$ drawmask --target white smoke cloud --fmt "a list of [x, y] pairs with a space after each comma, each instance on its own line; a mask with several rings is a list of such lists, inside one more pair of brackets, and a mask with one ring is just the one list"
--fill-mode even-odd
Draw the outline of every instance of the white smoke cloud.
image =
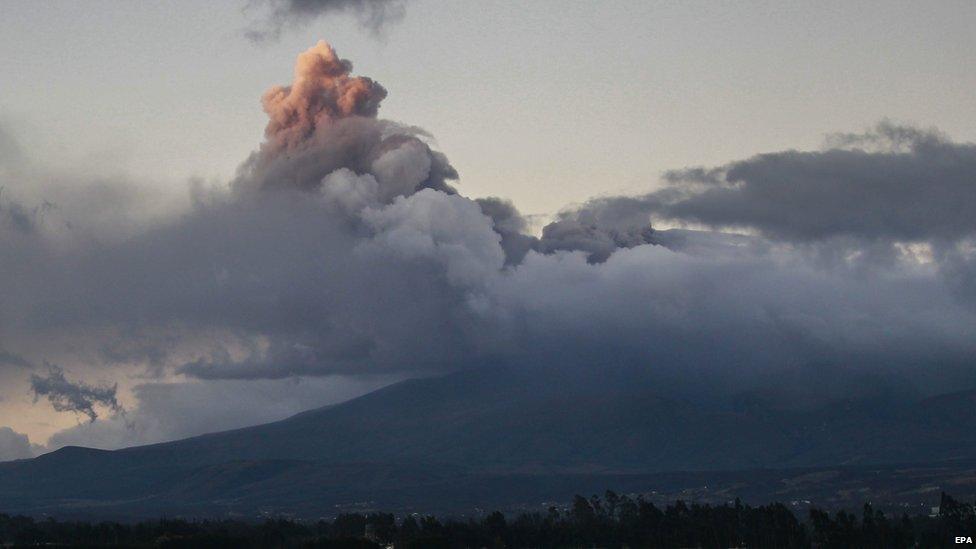
[[377, 209], [368, 209], [363, 212], [363, 220], [375, 235], [363, 246], [364, 250], [375, 252], [381, 251], [403, 260], [426, 259], [443, 266], [448, 283], [461, 288], [479, 288], [492, 276], [499, 272], [504, 262], [504, 254], [499, 244], [500, 238], [492, 229], [491, 223], [475, 202], [456, 195], [426, 189], [407, 197], [401, 197], [391, 204]]

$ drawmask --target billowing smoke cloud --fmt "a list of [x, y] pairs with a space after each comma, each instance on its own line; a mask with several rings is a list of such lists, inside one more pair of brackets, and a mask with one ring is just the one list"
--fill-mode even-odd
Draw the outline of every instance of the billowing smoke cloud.
[[525, 234], [528, 224], [511, 202], [494, 197], [477, 200], [484, 214], [491, 218], [495, 231], [503, 238], [501, 243], [506, 255], [506, 265], [519, 264], [530, 250], [545, 254], [561, 251], [581, 251], [587, 253], [587, 260], [591, 263], [602, 263], [616, 250], [655, 243], [654, 231], [649, 222], [647, 209], [639, 206], [625, 212], [617, 208], [607, 208], [583, 207], [560, 212], [555, 220], [544, 227], [541, 239]]
[[584, 209], [562, 212], [556, 221], [544, 227], [538, 248], [544, 253], [579, 250], [587, 252], [590, 263], [604, 262], [615, 250], [654, 243], [653, 237], [654, 231], [646, 220], [635, 224], [632, 217], [618, 217], [607, 214], [612, 212]]
[[[352, 65], [348, 60], [340, 59], [332, 47], [321, 41], [298, 57], [291, 86], [275, 86], [263, 95], [262, 104], [269, 117], [264, 144], [242, 167], [241, 174], [232, 185], [239, 191], [273, 188], [315, 190], [325, 185], [337, 190], [345, 185], [368, 200], [388, 203], [397, 196], [408, 195], [421, 188], [429, 188], [450, 193], [455, 191], [445, 182], [458, 177], [444, 156], [431, 150], [414, 128], [409, 128], [375, 118], [387, 91], [369, 78], [351, 75]], [[347, 176], [367, 173], [371, 179], [354, 181]], [[344, 167], [347, 172], [336, 172]]]
[[283, 31], [288, 28], [300, 28], [321, 17], [343, 13], [352, 13], [362, 26], [374, 33], [378, 33], [385, 24], [400, 20], [404, 15], [404, 0], [262, 0], [259, 4], [266, 4], [270, 11], [264, 21], [246, 33], [251, 40], [258, 42], [279, 39]]
[[94, 386], [81, 382], [72, 382], [67, 379], [62, 368], [49, 364], [47, 375], [31, 374], [31, 388], [36, 398], [44, 397], [50, 402], [54, 409], [60, 412], [72, 412], [86, 415], [92, 423], [99, 417], [94, 406], [100, 405], [108, 408], [117, 413], [125, 412], [116, 397], [117, 385]]
[[375, 117], [381, 100], [388, 94], [385, 89], [367, 77], [350, 77], [351, 63], [347, 60], [339, 59], [334, 50], [321, 40], [316, 46], [300, 55], [296, 64], [294, 83], [290, 86], [276, 86], [263, 95], [262, 104], [270, 119], [265, 134], [267, 140], [265, 146], [266, 154], [280, 154], [281, 150], [295, 149], [320, 128], [327, 128], [340, 119], [355, 116]]
[[[114, 193], [107, 201], [58, 203], [26, 225], [0, 225], [0, 277], [0, 345], [36, 364], [43, 360], [135, 375], [173, 376], [221, 383], [383, 373], [399, 375], [498, 365], [548, 369], [555, 377], [587, 372], [639, 371], [663, 388], [728, 394], [785, 371], [830, 368], [905, 377], [935, 388], [973, 382], [976, 313], [959, 294], [974, 283], [966, 244], [972, 222], [953, 208], [968, 208], [975, 167], [970, 164], [971, 146], [888, 125], [863, 136], [848, 136], [827, 151], [772, 153], [720, 168], [671, 174], [668, 188], [643, 196], [602, 198], [560, 213], [537, 238], [513, 204], [500, 199], [468, 200], [452, 186], [458, 175], [420, 130], [377, 118], [386, 89], [359, 75], [324, 42], [300, 55], [292, 85], [272, 88], [263, 98], [269, 119], [264, 142], [225, 189], [194, 186], [192, 205], [183, 213], [134, 226], [101, 220], [111, 212], [131, 208], [129, 195]], [[58, 396], [54, 406], [95, 417], [94, 405], [116, 408], [114, 390], [69, 383], [58, 370], [38, 379], [41, 395], [87, 393], [79, 400]], [[748, 228], [752, 234], [651, 229], [655, 219]], [[885, 249], [905, 248], [867, 270], [851, 269], [847, 256], [873, 254], [879, 240]], [[808, 246], [843, 238], [842, 261], [823, 262]], [[8, 203], [28, 204], [21, 184]], [[913, 196], [926, 215], [907, 208], [911, 200]], [[908, 253], [921, 243], [934, 249]]]
[[483, 214], [491, 219], [493, 229], [501, 238], [500, 243], [505, 254], [505, 265], [515, 265], [520, 264], [529, 251], [540, 249], [538, 239], [528, 234], [528, 223], [511, 201], [494, 197], [477, 199]]
[[17, 432], [8, 427], [0, 427], [0, 462], [34, 457], [35, 453], [34, 448], [31, 444], [27, 435]]
[[[368, 79], [350, 75], [350, 62], [339, 59], [329, 45], [321, 43], [299, 56], [293, 85], [270, 89], [263, 101], [269, 116], [265, 144], [243, 165], [229, 192], [196, 187], [193, 208], [179, 219], [96, 239], [86, 237], [85, 215], [68, 208], [54, 210], [43, 230], [5, 232], [2, 245], [18, 269], [8, 273], [8, 305], [0, 313], [23, 349], [36, 334], [60, 327], [89, 342], [97, 331], [102, 343], [86, 353], [84, 361], [126, 358], [200, 377], [284, 377], [360, 370], [365, 362], [379, 369], [441, 369], [464, 358], [463, 333], [472, 328], [463, 306], [466, 289], [446, 284], [444, 279], [472, 284], [483, 276], [484, 260], [503, 262], [496, 235], [475, 204], [456, 195], [446, 181], [458, 177], [443, 155], [431, 150], [417, 130], [375, 118], [384, 89]], [[416, 320], [409, 322], [383, 313], [391, 307]], [[456, 240], [461, 237], [481, 239], [478, 248]], [[456, 233], [453, 223], [471, 223], [471, 230]], [[81, 219], [68, 229], [59, 216]], [[34, 348], [51, 347], [37, 338]]]

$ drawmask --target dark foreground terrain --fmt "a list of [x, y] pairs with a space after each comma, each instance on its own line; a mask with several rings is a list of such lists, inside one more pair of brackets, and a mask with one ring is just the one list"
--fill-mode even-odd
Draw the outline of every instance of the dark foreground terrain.
[[[208, 467], [182, 476], [174, 474], [171, 486], [160, 480], [158, 491], [143, 494], [127, 492], [110, 478], [103, 488], [97, 476], [82, 484], [71, 474], [65, 481], [63, 490], [57, 490], [58, 468], [45, 468], [33, 474], [38, 488], [35, 493], [26, 486], [15, 494], [0, 496], [0, 512], [85, 520], [136, 520], [162, 516], [190, 518], [257, 518], [275, 516], [315, 519], [344, 513], [380, 510], [437, 514], [476, 513], [484, 509], [500, 509], [507, 512], [544, 511], [554, 502], [567, 501], [576, 493], [599, 493], [608, 487], [621, 493], [642, 494], [645, 499], [660, 505], [679, 500], [720, 504], [737, 499], [754, 504], [778, 500], [790, 509], [801, 513], [812, 507], [834, 510], [857, 508], [866, 501], [891, 514], [926, 514], [939, 503], [940, 492], [946, 490], [968, 499], [976, 498], [976, 462], [961, 462], [922, 465], [870, 466], [633, 474], [594, 473], [560, 474], [530, 473], [481, 473], [452, 470], [440, 465], [437, 469], [373, 464], [338, 465], [301, 461], [243, 461]], [[83, 465], [90, 450], [67, 449], [49, 459], [67, 460]], [[136, 473], [119, 468], [121, 479]], [[36, 467], [43, 458], [22, 465]]]
[[5, 546], [212, 547], [430, 548], [506, 547], [510, 548], [621, 547], [768, 547], [772, 548], [843, 547], [875, 548], [947, 547], [976, 534], [975, 506], [942, 494], [939, 509], [931, 515], [889, 516], [866, 503], [858, 514], [841, 511], [832, 514], [814, 508], [800, 515], [779, 503], [754, 507], [737, 501], [717, 506], [679, 502], [660, 508], [641, 497], [620, 496], [608, 490], [603, 498], [576, 496], [569, 505], [513, 516], [495, 512], [473, 518], [439, 519], [435, 517], [408, 514], [399, 518], [389, 513], [343, 514], [332, 520], [302, 521], [271, 519], [260, 522], [227, 520], [207, 521], [159, 520], [132, 524], [41, 521], [0, 514], [0, 540]]

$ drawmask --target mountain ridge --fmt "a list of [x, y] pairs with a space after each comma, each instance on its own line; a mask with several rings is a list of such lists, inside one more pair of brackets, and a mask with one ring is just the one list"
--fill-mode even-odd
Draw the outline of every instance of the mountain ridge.
[[[722, 471], [785, 470], [824, 467], [886, 467], [897, 471], [897, 464], [937, 463], [976, 457], [976, 436], [967, 428], [976, 418], [976, 391], [961, 391], [913, 400], [880, 397], [841, 399], [811, 411], [766, 405], [761, 400], [714, 402], [660, 394], [651, 383], [594, 383], [592, 379], [558, 381], [528, 370], [461, 371], [442, 377], [407, 380], [336, 405], [310, 410], [272, 423], [114, 451], [69, 447], [33, 459], [0, 464], [0, 509], [56, 513], [94, 512], [137, 500], [145, 513], [214, 508], [241, 512], [269, 508], [328, 508], [361, 500], [393, 505], [427, 501], [436, 493], [445, 507], [474, 500], [460, 489], [491, 492], [491, 501], [506, 501], [506, 497], [544, 497], [547, 490], [575, 478], [588, 485], [689, 471], [722, 476]], [[518, 488], [514, 479], [539, 491]], [[307, 505], [294, 496], [306, 493]]]

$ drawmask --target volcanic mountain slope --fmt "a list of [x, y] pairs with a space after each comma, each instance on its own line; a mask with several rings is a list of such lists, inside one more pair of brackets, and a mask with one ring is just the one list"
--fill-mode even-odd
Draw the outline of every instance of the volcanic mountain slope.
[[443, 508], [477, 502], [479, 489], [486, 501], [523, 501], [517, 498], [546, 498], [547, 491], [585, 478], [598, 487], [601, 479], [618, 479], [671, 471], [708, 471], [931, 462], [976, 457], [976, 435], [971, 428], [976, 417], [976, 392], [970, 391], [921, 400], [878, 396], [834, 400], [817, 406], [787, 407], [765, 394], [747, 394], [733, 399], [704, 401], [660, 395], [652, 383], [585, 379], [554, 381], [551, 376], [523, 371], [480, 370], [402, 382], [339, 405], [309, 411], [275, 423], [165, 443], [114, 451], [68, 448], [34, 459], [0, 464], [0, 510], [92, 514], [127, 511], [215, 514], [215, 510], [250, 512], [259, 509], [321, 509], [366, 500], [378, 507], [435, 502]]

